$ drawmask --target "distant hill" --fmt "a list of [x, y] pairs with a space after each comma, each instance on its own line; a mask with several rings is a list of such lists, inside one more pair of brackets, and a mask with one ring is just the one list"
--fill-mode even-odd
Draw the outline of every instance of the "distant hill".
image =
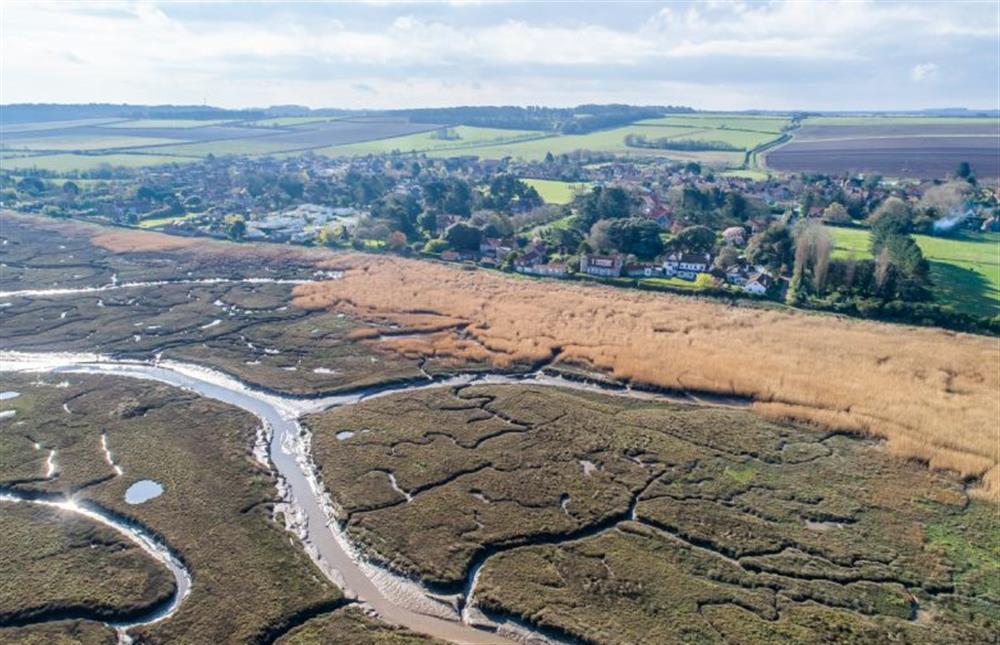
[[348, 110], [333, 108], [312, 109], [296, 105], [271, 106], [267, 108], [227, 109], [208, 106], [176, 105], [147, 106], [143, 105], [95, 103], [91, 104], [20, 104], [0, 105], [0, 123], [6, 124], [98, 118], [139, 118], [213, 120], [224, 119], [255, 120], [265, 118], [295, 116], [387, 116], [404, 117], [419, 123], [438, 123], [514, 129], [556, 131], [566, 134], [580, 134], [671, 113], [692, 113], [694, 108], [678, 106], [585, 105], [569, 108], [502, 106], [467, 106], [396, 110]]

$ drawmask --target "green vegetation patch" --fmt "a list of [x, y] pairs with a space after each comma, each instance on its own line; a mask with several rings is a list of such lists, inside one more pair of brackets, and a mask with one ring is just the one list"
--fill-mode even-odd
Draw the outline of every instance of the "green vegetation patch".
[[0, 624], [15, 621], [30, 622], [63, 612], [82, 611], [94, 616], [113, 616], [123, 614], [136, 614], [170, 598], [175, 590], [175, 582], [169, 571], [116, 531], [73, 513], [39, 505], [23, 503], [0, 502], [0, 530], [4, 545], [0, 552]]
[[0, 642], [22, 645], [118, 645], [117, 633], [108, 625], [86, 621], [68, 620], [49, 622], [21, 627], [0, 627]]
[[591, 185], [587, 182], [568, 182], [544, 179], [524, 178], [524, 182], [535, 189], [546, 203], [562, 205], [571, 202], [574, 197], [578, 192], [588, 190]]
[[778, 134], [792, 122], [786, 117], [757, 116], [733, 114], [720, 114], [707, 113], [703, 114], [683, 115], [674, 115], [655, 119], [640, 121], [640, 125], [701, 128], [729, 130], [741, 130], [765, 133]]
[[151, 229], [186, 220], [195, 216], [195, 213], [186, 213], [188, 214], [165, 217], [143, 219], [138, 223], [138, 227], [144, 229]]
[[[935, 299], [942, 304], [949, 304], [959, 311], [984, 316], [993, 316], [1000, 313], [1000, 233], [965, 233], [955, 237], [940, 237], [917, 234], [913, 236], [930, 265], [930, 273]], [[871, 258], [869, 229], [855, 228], [829, 227], [835, 243], [833, 258], [855, 257], [859, 259]]]
[[333, 146], [317, 149], [317, 153], [329, 156], [345, 156], [389, 153], [397, 151], [402, 153], [440, 151], [450, 151], [446, 156], [459, 156], [467, 154], [478, 154], [476, 151], [485, 146], [490, 146], [540, 138], [540, 132], [534, 131], [476, 127], [470, 126], [458, 126], [402, 136], [379, 139], [352, 144]]
[[369, 618], [357, 607], [347, 607], [329, 614], [314, 618], [295, 628], [277, 640], [275, 645], [325, 645], [335, 643], [355, 645], [430, 645], [439, 641]]
[[[989, 642], [998, 627], [995, 596], [975, 590], [992, 574], [995, 557], [982, 539], [969, 556], [953, 552], [953, 528], [984, 519], [985, 504], [968, 501], [960, 481], [910, 462], [894, 459], [860, 440], [767, 422], [746, 410], [674, 405], [527, 384], [447, 387], [387, 396], [307, 418], [315, 459], [349, 533], [376, 559], [449, 590], [460, 587], [471, 567], [482, 562], [474, 599], [486, 611], [512, 616], [586, 642], [723, 642], [745, 622], [749, 633], [803, 643], [860, 633], [877, 642], [903, 633], [910, 642]], [[973, 591], [958, 582], [965, 574]]]

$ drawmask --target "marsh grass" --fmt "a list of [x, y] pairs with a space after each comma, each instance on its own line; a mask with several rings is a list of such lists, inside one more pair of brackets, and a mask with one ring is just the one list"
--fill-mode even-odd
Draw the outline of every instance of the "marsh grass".
[[371, 320], [394, 321], [405, 329], [407, 317], [416, 313], [463, 321], [460, 327], [418, 337], [384, 338], [377, 346], [407, 355], [490, 362], [496, 368], [554, 363], [603, 371], [632, 384], [751, 397], [760, 412], [776, 419], [810, 422], [822, 428], [885, 437], [890, 452], [983, 480], [978, 492], [995, 496], [1000, 492], [997, 446], [997, 393], [1000, 388], [1000, 346], [993, 338], [785, 311], [738, 307], [710, 301], [549, 281], [510, 280], [500, 275], [405, 259], [345, 254], [334, 259], [338, 268], [348, 267], [342, 280], [296, 286], [294, 304], [307, 309], [331, 308]]

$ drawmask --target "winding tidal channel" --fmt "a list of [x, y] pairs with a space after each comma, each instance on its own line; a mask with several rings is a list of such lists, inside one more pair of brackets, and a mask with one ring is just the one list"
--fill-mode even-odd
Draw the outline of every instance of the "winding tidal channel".
[[[346, 594], [374, 611], [382, 620], [447, 641], [465, 643], [550, 642], [554, 639], [537, 633], [517, 621], [490, 618], [475, 609], [474, 589], [477, 575], [471, 574], [461, 598], [438, 598], [413, 581], [366, 562], [341, 529], [310, 455], [310, 436], [297, 421], [304, 414], [355, 404], [372, 397], [433, 387], [449, 387], [474, 383], [524, 383], [602, 391], [629, 397], [692, 402], [687, 398], [622, 389], [609, 389], [539, 373], [519, 377], [499, 374], [457, 376], [439, 380], [425, 379], [390, 387], [363, 389], [346, 394], [312, 399], [286, 398], [252, 388], [228, 375], [200, 366], [171, 361], [137, 362], [85, 354], [0, 352], [0, 371], [100, 374], [157, 381], [241, 408], [256, 415], [262, 422], [254, 454], [275, 471], [287, 509], [288, 522], [314, 561]], [[110, 513], [70, 498], [38, 495], [7, 490], [0, 495], [0, 501], [45, 504], [74, 512], [121, 532], [170, 569], [176, 579], [177, 592], [167, 605], [129, 622], [113, 623], [124, 642], [129, 628], [169, 618], [185, 600], [191, 587], [192, 577], [169, 546], [158, 541], [151, 533]]]

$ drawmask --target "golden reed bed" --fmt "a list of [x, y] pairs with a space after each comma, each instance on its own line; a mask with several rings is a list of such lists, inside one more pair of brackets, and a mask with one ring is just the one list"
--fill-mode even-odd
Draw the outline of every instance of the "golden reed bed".
[[297, 307], [343, 309], [373, 321], [397, 323], [404, 328], [437, 330], [429, 334], [377, 341], [381, 346], [405, 353], [485, 360], [502, 367], [516, 361], [563, 361], [609, 371], [617, 377], [636, 383], [753, 397], [757, 411], [774, 418], [810, 422], [822, 427], [884, 437], [891, 452], [983, 480], [977, 493], [1000, 497], [1000, 341], [994, 338], [792, 312], [728, 306], [719, 302], [546, 280], [521, 279], [416, 260], [348, 254], [329, 259], [327, 268], [346, 269], [342, 280], [297, 286], [294, 293]]
[[753, 397], [757, 411], [774, 418], [810, 422], [824, 428], [884, 437], [891, 452], [982, 480], [974, 493], [1000, 500], [1000, 341], [996, 338], [786, 311], [733, 307], [717, 302], [547, 280], [514, 279], [497, 274], [422, 261], [348, 253], [340, 254], [270, 245], [238, 245], [177, 238], [156, 233], [29, 218], [33, 225], [55, 228], [66, 235], [88, 235], [96, 245], [117, 252], [159, 251], [206, 254], [257, 254], [263, 261], [302, 260], [345, 271], [343, 279], [297, 286], [293, 303], [302, 308], [332, 308], [348, 311], [383, 327], [390, 323], [425, 334], [378, 339], [375, 332], [366, 341], [404, 354], [487, 361], [499, 367], [525, 361], [567, 362], [607, 371], [619, 378], [638, 383]]

